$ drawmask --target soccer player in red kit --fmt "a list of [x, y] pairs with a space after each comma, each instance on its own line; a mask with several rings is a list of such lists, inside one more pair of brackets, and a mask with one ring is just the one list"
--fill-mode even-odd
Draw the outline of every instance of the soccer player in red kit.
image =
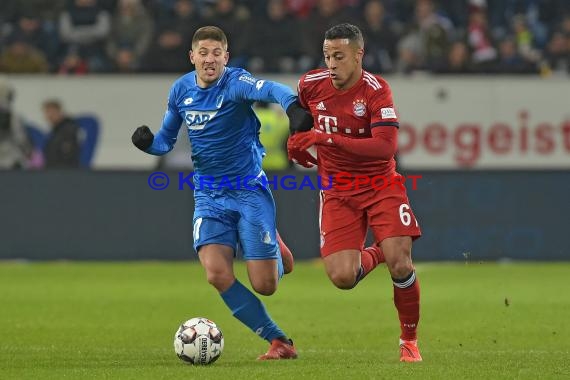
[[[316, 145], [318, 170], [325, 190], [321, 190], [320, 216], [321, 252], [328, 277], [340, 289], [351, 289], [380, 263], [385, 261], [393, 281], [394, 301], [401, 325], [400, 346], [400, 361], [412, 362], [422, 361], [418, 348], [416, 331], [419, 319], [420, 289], [411, 257], [412, 241], [420, 236], [421, 232], [410, 205], [401, 177], [395, 170], [395, 154], [397, 147], [398, 120], [388, 83], [381, 77], [363, 70], [364, 41], [361, 31], [352, 24], [339, 24], [326, 31], [323, 47], [326, 69], [313, 70], [303, 75], [299, 82], [299, 102], [313, 115], [314, 127], [309, 131], [295, 133], [288, 140], [289, 157], [303, 166], [312, 166], [307, 160], [307, 148]], [[368, 227], [372, 230], [376, 244], [372, 247], [364, 248]], [[374, 178], [386, 178], [388, 183], [375, 182]]]

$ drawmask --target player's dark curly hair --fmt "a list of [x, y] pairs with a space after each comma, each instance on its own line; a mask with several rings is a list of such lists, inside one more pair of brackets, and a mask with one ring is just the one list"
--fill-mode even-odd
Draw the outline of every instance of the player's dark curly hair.
[[227, 38], [223, 30], [215, 26], [205, 26], [198, 29], [194, 34], [192, 40], [192, 47], [194, 48], [198, 42], [204, 40], [208, 40], [208, 39], [221, 42], [225, 50], [227, 50]]
[[364, 41], [362, 33], [358, 27], [354, 25], [347, 23], [344, 23], [333, 26], [325, 32], [325, 39], [329, 40], [340, 39], [347, 39], [351, 42], [356, 43], [360, 47], [364, 47]]

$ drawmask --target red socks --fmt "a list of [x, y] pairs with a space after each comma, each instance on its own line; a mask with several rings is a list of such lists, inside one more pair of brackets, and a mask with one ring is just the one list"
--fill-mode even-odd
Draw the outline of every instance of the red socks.
[[419, 321], [420, 293], [420, 287], [414, 271], [412, 271], [405, 279], [393, 279], [394, 291], [394, 303], [397, 309], [399, 317], [402, 332], [400, 338], [408, 341], [417, 339], [417, 325]]
[[361, 264], [363, 271], [361, 278], [363, 278], [377, 266], [385, 261], [384, 255], [380, 248], [376, 246], [373, 246], [365, 248], [361, 251]]

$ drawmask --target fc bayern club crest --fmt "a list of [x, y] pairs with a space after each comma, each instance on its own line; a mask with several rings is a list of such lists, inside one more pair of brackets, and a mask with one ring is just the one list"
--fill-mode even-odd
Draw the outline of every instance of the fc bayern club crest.
[[354, 101], [353, 102], [353, 111], [356, 116], [361, 117], [365, 115], [366, 113], [366, 103], [364, 100], [358, 99]]

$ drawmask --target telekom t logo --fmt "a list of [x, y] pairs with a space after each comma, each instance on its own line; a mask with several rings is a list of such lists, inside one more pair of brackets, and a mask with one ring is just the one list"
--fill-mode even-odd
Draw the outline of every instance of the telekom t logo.
[[317, 122], [321, 130], [323, 130], [329, 134], [332, 132], [336, 132], [337, 130], [338, 123], [337, 121], [337, 117], [321, 115], [319, 113]]

